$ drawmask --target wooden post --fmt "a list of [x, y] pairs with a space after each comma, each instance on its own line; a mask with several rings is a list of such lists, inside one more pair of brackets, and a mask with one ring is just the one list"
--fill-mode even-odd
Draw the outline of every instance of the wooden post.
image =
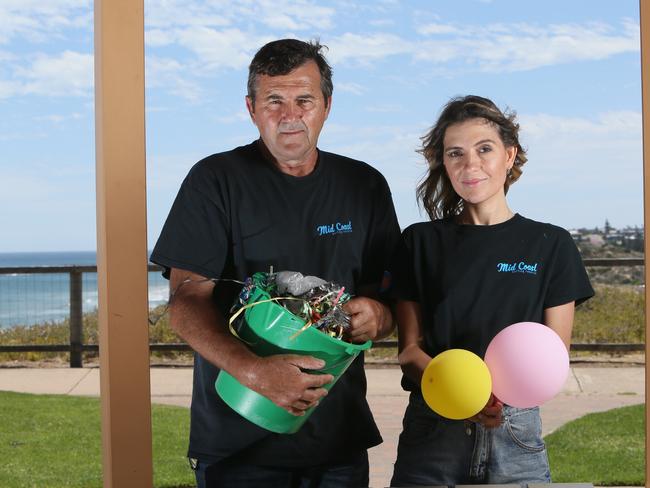
[[645, 274], [645, 342], [646, 348], [645, 352], [646, 364], [645, 376], [646, 384], [646, 406], [645, 411], [646, 447], [645, 452], [646, 458], [645, 471], [646, 487], [650, 477], [650, 463], [647, 458], [650, 451], [650, 411], [647, 406], [648, 396], [650, 389], [650, 376], [648, 372], [647, 360], [650, 356], [650, 315], [647, 310], [650, 302], [650, 270], [648, 264], [648, 259], [650, 247], [648, 231], [650, 227], [650, 7], [647, 0], [640, 0], [641, 59], [642, 83], [643, 137], [643, 170], [644, 192], [644, 255], [646, 259]]
[[150, 488], [153, 484], [148, 332], [146, 205], [144, 82], [144, 0], [95, 0], [95, 84], [97, 203], [100, 379], [102, 415], [103, 479], [105, 488]]
[[82, 310], [82, 272], [76, 268], [71, 270], [69, 274], [70, 286], [69, 295], [70, 293], [70, 318], [69, 322], [70, 332], [70, 368], [82, 368], [83, 325]]

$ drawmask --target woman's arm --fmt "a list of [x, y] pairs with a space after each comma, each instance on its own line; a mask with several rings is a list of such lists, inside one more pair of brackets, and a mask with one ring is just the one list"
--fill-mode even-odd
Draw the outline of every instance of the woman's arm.
[[396, 306], [396, 319], [398, 327], [399, 350], [398, 359], [403, 373], [410, 379], [418, 385], [420, 385], [423, 372], [426, 367], [432, 359], [422, 348], [423, 338], [422, 318], [420, 305], [419, 302], [399, 300]]
[[544, 310], [544, 323], [559, 335], [568, 350], [570, 349], [575, 307], [575, 302], [571, 302], [557, 306], [548, 308]]

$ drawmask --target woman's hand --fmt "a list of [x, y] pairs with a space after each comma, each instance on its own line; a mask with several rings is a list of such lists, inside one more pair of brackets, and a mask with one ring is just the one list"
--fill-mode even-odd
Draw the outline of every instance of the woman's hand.
[[487, 405], [476, 415], [468, 419], [469, 420], [482, 425], [486, 428], [492, 428], [499, 427], [501, 424], [503, 419], [502, 415], [503, 403], [493, 395], [491, 395]]

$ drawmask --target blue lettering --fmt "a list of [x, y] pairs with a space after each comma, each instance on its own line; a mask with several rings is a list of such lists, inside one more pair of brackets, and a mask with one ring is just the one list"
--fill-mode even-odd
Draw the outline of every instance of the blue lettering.
[[502, 262], [497, 264], [497, 271], [502, 272], [521, 273], [536, 274], [537, 272], [538, 263], [532, 264], [527, 264], [523, 261], [519, 261], [521, 262], [511, 264]]
[[503, 263], [499, 263], [498, 262], [497, 267], [498, 272], [511, 272], [515, 271], [517, 265], [513, 264]]
[[317, 227], [317, 231], [319, 236], [329, 234], [334, 232], [334, 226], [333, 224], [331, 225], [322, 225]]
[[316, 231], [317, 235], [321, 236], [331, 234], [348, 233], [352, 233], [352, 224], [351, 220], [345, 223], [338, 222], [334, 224], [330, 224], [320, 225], [316, 226]]
[[342, 232], [351, 232], [352, 230], [352, 225], [350, 220], [347, 224], [345, 224], [337, 222], [336, 225], [336, 230]]
[[532, 274], [536, 274], [537, 270], [537, 262], [533, 265], [527, 264], [523, 261], [518, 264], [518, 269], [520, 272], [524, 272]]

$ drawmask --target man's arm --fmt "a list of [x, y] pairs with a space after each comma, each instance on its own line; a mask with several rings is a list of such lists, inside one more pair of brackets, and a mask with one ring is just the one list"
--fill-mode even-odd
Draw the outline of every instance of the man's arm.
[[194, 350], [211, 363], [229, 373], [245, 386], [261, 394], [294, 415], [304, 415], [305, 410], [317, 404], [320, 399], [328, 393], [322, 386], [334, 380], [333, 375], [304, 373], [303, 370], [315, 370], [325, 366], [325, 362], [314, 357], [287, 354], [262, 357], [256, 355], [243, 343], [231, 334], [225, 319], [215, 305], [212, 298], [213, 282], [197, 274], [185, 270], [171, 268], [170, 286], [174, 293], [170, 300], [170, 325]]

